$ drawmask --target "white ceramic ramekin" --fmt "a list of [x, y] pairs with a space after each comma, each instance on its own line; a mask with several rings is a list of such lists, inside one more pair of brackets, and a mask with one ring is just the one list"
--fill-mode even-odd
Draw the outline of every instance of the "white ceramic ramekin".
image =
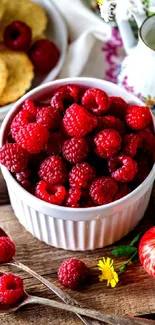
[[[7, 184], [8, 189], [12, 206], [16, 216], [24, 227], [36, 237], [50, 245], [69, 250], [91, 250], [111, 244], [120, 239], [124, 236], [136, 226], [143, 216], [148, 205], [155, 176], [155, 165], [146, 179], [138, 188], [125, 197], [113, 203], [98, 207], [75, 209], [65, 207], [61, 207], [47, 203], [33, 196], [23, 189], [15, 180], [7, 169], [1, 165], [2, 172]], [[0, 137], [0, 146], [4, 144], [6, 140], [10, 124], [14, 116], [18, 112], [22, 102], [27, 98], [36, 99], [42, 98], [43, 96], [48, 97], [53, 90], [58, 87], [69, 83], [81, 85], [89, 87], [96, 87], [105, 90], [109, 95], [120, 96], [130, 103], [135, 103], [143, 105], [143, 103], [126, 91], [111, 83], [96, 79], [90, 78], [74, 78], [55, 81], [41, 86], [28, 93], [16, 103], [6, 117], [2, 125]]]

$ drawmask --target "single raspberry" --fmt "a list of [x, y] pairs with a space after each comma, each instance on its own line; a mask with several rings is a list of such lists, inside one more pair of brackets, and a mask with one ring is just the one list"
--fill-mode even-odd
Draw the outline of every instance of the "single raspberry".
[[36, 187], [35, 196], [41, 199], [42, 200], [52, 204], [58, 205], [62, 205], [65, 199], [66, 194], [66, 190], [64, 186], [58, 185], [51, 185], [47, 183], [44, 181], [40, 181], [37, 185]]
[[3, 146], [0, 150], [0, 163], [13, 173], [17, 173], [21, 171], [23, 169], [27, 167], [28, 159], [28, 155], [27, 151], [22, 148], [16, 143], [10, 143], [3, 145]]
[[122, 139], [120, 135], [116, 130], [111, 129], [107, 129], [100, 132], [95, 136], [94, 140], [95, 146], [96, 146], [95, 151], [97, 155], [103, 158], [108, 159], [114, 156], [121, 148]]
[[33, 187], [33, 183], [32, 183], [31, 179], [33, 175], [32, 174], [32, 170], [27, 168], [28, 169], [25, 169], [20, 172], [15, 174], [15, 177], [18, 183], [25, 189], [29, 191]]
[[33, 115], [36, 116], [37, 112], [37, 108], [35, 106], [34, 102], [32, 100], [28, 99], [26, 100], [25, 100], [22, 106], [23, 110], [27, 110], [29, 112]]
[[83, 161], [88, 157], [89, 151], [89, 146], [87, 140], [84, 138], [79, 137], [75, 137], [71, 139], [65, 141], [63, 146], [62, 151], [64, 158], [72, 164], [79, 163]]
[[78, 86], [72, 85], [66, 85], [58, 88], [51, 100], [51, 105], [58, 110], [62, 112], [66, 112], [64, 111], [74, 103], [77, 103], [79, 99], [80, 88]]
[[91, 88], [87, 90], [86, 91], [82, 98], [82, 105], [93, 113], [97, 115], [102, 115], [106, 113], [108, 111], [110, 103], [109, 96], [102, 90], [95, 88]]
[[117, 181], [123, 183], [125, 183], [130, 182], [134, 180], [138, 171], [137, 162], [130, 157], [129, 157], [123, 154], [121, 154], [110, 159], [108, 163], [109, 169], [110, 172], [112, 177]]
[[72, 258], [63, 262], [60, 266], [58, 272], [58, 279], [61, 284], [65, 287], [74, 290], [78, 288], [83, 284], [87, 277], [89, 272], [87, 267], [84, 262], [74, 258]]
[[142, 147], [142, 139], [140, 135], [139, 134], [135, 134], [131, 133], [132, 134], [125, 135], [123, 141], [123, 151], [127, 156], [134, 157], [137, 153], [138, 149]]
[[107, 204], [113, 201], [114, 197], [116, 194], [118, 190], [118, 186], [116, 182], [110, 177], [101, 177], [96, 179], [95, 179], [93, 183], [91, 184], [90, 189], [90, 195], [93, 201], [96, 205], [102, 205]]
[[120, 119], [113, 116], [99, 116], [98, 119], [98, 124], [97, 128], [100, 132], [101, 131], [105, 129], [113, 129], [120, 133], [120, 135], [123, 135], [125, 132], [125, 126], [124, 122]]
[[21, 21], [14, 21], [6, 27], [4, 31], [4, 35], [3, 36], [5, 45], [13, 50], [18, 51], [26, 51], [28, 50], [31, 43], [32, 34], [31, 29], [30, 27], [23, 22]]
[[12, 122], [11, 127], [11, 131], [12, 137], [16, 140], [17, 135], [20, 129], [29, 124], [35, 122], [36, 118], [32, 113], [27, 110], [24, 109], [20, 111], [15, 117]]
[[120, 97], [116, 97], [112, 96], [111, 98], [110, 96], [111, 104], [110, 102], [109, 114], [115, 116], [115, 117], [119, 117], [123, 119], [125, 117], [128, 106], [128, 104]]
[[119, 184], [119, 189], [115, 196], [114, 197], [113, 201], [114, 200], [115, 201], [120, 199], [124, 197], [130, 193], [130, 189], [128, 188], [127, 184], [123, 183], [121, 184]]
[[153, 133], [148, 129], [145, 129], [139, 132], [140, 137], [141, 135], [142, 141], [143, 149], [147, 152], [151, 154], [155, 162], [155, 137]]
[[64, 138], [61, 133], [57, 132], [52, 132], [54, 133], [51, 133], [47, 143], [45, 146], [45, 151], [47, 152], [48, 156], [51, 155], [60, 155], [62, 151], [62, 147], [65, 140], [64, 139]]
[[83, 188], [85, 189], [89, 188], [90, 185], [95, 178], [96, 176], [96, 172], [94, 168], [90, 165], [88, 163], [84, 162], [85, 163], [80, 163], [74, 166], [70, 172], [69, 175], [69, 182], [71, 187], [79, 188], [79, 189]]
[[67, 195], [66, 196], [66, 201], [65, 206], [68, 207], [74, 208], [78, 208], [80, 207], [80, 203], [79, 202], [82, 195], [82, 191], [78, 188], [70, 188], [68, 191]]
[[50, 156], [43, 161], [40, 167], [39, 174], [40, 179], [41, 179], [48, 183], [52, 185], [63, 184], [67, 179], [67, 169], [65, 164], [61, 158], [57, 156]]
[[0, 237], [0, 263], [5, 263], [11, 261], [15, 254], [15, 246], [14, 244], [9, 237]]
[[138, 182], [141, 183], [144, 181], [150, 172], [153, 166], [153, 164], [150, 156], [149, 156], [145, 153], [141, 154], [137, 156], [138, 171], [137, 176]]
[[45, 127], [36, 123], [32, 123], [27, 125], [26, 125], [21, 128], [20, 129], [16, 136], [16, 141], [21, 147], [25, 149], [29, 152], [34, 154], [39, 152], [44, 149], [46, 144], [47, 144], [49, 136], [50, 135], [48, 129]]
[[131, 105], [129, 106], [128, 107], [127, 112], [125, 118], [127, 124], [131, 129], [136, 130], [136, 131], [141, 130], [145, 128], [151, 123], [152, 119], [152, 117], [149, 108], [144, 106]]
[[29, 52], [29, 55], [32, 62], [37, 71], [41, 72], [42, 73], [47, 73], [55, 67], [58, 62], [60, 56], [60, 52], [57, 46], [51, 41], [47, 39], [40, 39], [33, 44]]
[[0, 277], [0, 303], [3, 304], [12, 305], [19, 301], [24, 295], [24, 292], [23, 281], [20, 277], [7, 273], [9, 274], [4, 274], [4, 275]]
[[76, 104], [72, 104], [66, 111], [63, 120], [63, 127], [65, 131], [68, 136], [84, 136], [91, 132], [97, 125], [97, 118], [88, 112], [87, 110], [80, 106]]
[[36, 121], [37, 123], [46, 127], [52, 131], [56, 130], [59, 127], [62, 117], [59, 111], [56, 109], [50, 106], [47, 106], [40, 109], [38, 109], [36, 117]]

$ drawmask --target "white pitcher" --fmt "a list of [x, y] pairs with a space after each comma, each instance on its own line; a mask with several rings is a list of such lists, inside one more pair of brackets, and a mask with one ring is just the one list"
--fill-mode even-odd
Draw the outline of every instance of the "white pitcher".
[[118, 84], [130, 91], [140, 98], [155, 112], [155, 15], [148, 18], [144, 15], [140, 15], [134, 14], [135, 19], [137, 23], [139, 30], [139, 37], [138, 44], [135, 38], [130, 25], [128, 21], [122, 19], [119, 9], [116, 13], [116, 18], [120, 32], [124, 45], [127, 55], [120, 67], [118, 78]]

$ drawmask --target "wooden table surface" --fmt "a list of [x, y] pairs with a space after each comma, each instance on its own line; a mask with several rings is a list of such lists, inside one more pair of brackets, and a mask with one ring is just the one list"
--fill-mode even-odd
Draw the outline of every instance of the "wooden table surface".
[[[104, 249], [100, 249], [93, 252], [73, 252], [61, 250], [50, 247], [34, 238], [19, 223], [15, 216], [9, 203], [9, 200], [5, 184], [1, 174], [0, 175], [0, 225], [12, 238], [16, 244], [17, 252], [16, 256], [18, 260], [24, 263], [32, 268], [48, 279], [59, 285], [57, 278], [57, 270], [61, 262], [66, 258], [75, 257], [82, 259], [91, 268], [91, 280], [90, 284], [84, 287], [79, 291], [74, 291], [68, 290], [68, 293], [85, 305], [108, 312], [123, 314], [136, 315], [151, 314], [155, 313], [155, 280], [147, 274], [139, 263], [130, 266], [125, 274], [121, 275], [118, 286], [113, 289], [98, 281], [98, 272], [96, 266], [98, 260], [104, 256], [111, 256], [111, 251], [112, 247], [108, 247]], [[76, 316], [63, 311], [55, 310], [51, 308], [36, 306], [28, 306], [13, 314], [1, 315], [0, 320], [0, 324], [7, 325], [43, 325], [47, 324], [56, 325], [79, 325], [83, 323]], [[27, 291], [31, 294], [50, 298], [58, 299], [55, 295], [38, 282], [37, 280], [13, 267], [1, 267], [1, 272], [11, 272], [21, 276], [24, 280]], [[149, 207], [143, 220], [134, 231], [120, 242], [122, 244], [128, 243], [136, 234], [147, 227], [152, 226], [155, 222], [154, 214], [155, 208], [155, 201], [152, 196]], [[112, 246], [114, 247], [119, 244], [118, 243]], [[116, 262], [120, 262], [120, 257]], [[153, 314], [149, 317], [153, 318]]]

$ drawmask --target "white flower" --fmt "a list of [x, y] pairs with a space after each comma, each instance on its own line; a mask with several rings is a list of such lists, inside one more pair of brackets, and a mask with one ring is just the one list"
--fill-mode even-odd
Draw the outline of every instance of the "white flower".
[[100, 0], [98, 1], [100, 10], [101, 16], [105, 21], [106, 22], [110, 22], [108, 21], [113, 20], [114, 11], [113, 13], [113, 11], [115, 7], [114, 4], [117, 3], [118, 0], [112, 0], [114, 1], [108, 0]]

